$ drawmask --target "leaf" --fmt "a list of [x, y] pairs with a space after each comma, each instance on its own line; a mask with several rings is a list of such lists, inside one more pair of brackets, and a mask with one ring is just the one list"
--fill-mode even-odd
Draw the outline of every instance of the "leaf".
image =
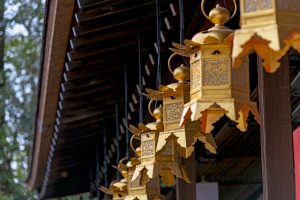
[[214, 44], [219, 43], [219, 41], [216, 37], [208, 36], [205, 38], [204, 39], [204, 43], [207, 44]]
[[176, 91], [177, 90], [173, 90], [175, 89], [169, 87], [169, 86], [160, 85], [159, 88], [160, 91], [164, 93], [172, 93]]
[[192, 41], [192, 40], [185, 39], [184, 42], [185, 45], [190, 48], [196, 48], [200, 46], [200, 44]]
[[190, 179], [186, 171], [184, 166], [181, 166], [180, 169], [182, 174], [182, 178], [185, 182], [190, 183], [191, 183]]
[[157, 101], [161, 101], [162, 99], [162, 93], [160, 91], [147, 88], [144, 90], [148, 93], [144, 93], [142, 94], [148, 98], [148, 99], [152, 99]]
[[185, 158], [187, 158], [191, 156], [194, 151], [194, 146], [190, 146], [185, 149], [185, 154], [181, 156], [183, 156]]
[[129, 129], [130, 132], [135, 135], [139, 137], [140, 137], [141, 133], [142, 133], [140, 129], [139, 131], [139, 128], [137, 128], [134, 126], [130, 124], [128, 129]]
[[167, 143], [167, 139], [171, 136], [172, 132], [162, 132], [164, 133], [160, 133], [158, 139], [156, 148], [156, 152], [158, 152], [163, 149], [163, 148], [166, 144]]
[[142, 169], [141, 174], [140, 185], [146, 185], [149, 180], [150, 180], [147, 174], [147, 171], [144, 167], [143, 170]]
[[215, 154], [217, 153], [216, 150], [217, 146], [213, 137], [211, 133], [208, 134], [204, 133], [200, 133], [199, 131], [199, 134], [198, 139], [203, 143], [204, 143], [205, 148], [210, 152]]
[[144, 123], [140, 123], [139, 122], [138, 127], [141, 132], [148, 132], [152, 130], [150, 129], [143, 124]]
[[169, 48], [172, 52], [176, 53], [182, 56], [189, 57], [190, 56], [190, 52], [183, 50], [181, 50], [173, 48]]
[[159, 167], [155, 164], [156, 165], [152, 164], [150, 165], [146, 165], [145, 168], [147, 169], [147, 173], [148, 177], [153, 178], [158, 176], [159, 172]]
[[140, 166], [136, 167], [136, 168], [132, 176], [131, 181], [132, 182], [136, 180], [141, 174], [141, 173], [144, 168], [144, 166]]
[[172, 170], [160, 170], [160, 176], [162, 177], [161, 179], [164, 184], [170, 187], [174, 185], [175, 184], [175, 180], [174, 176], [171, 171]]
[[238, 111], [239, 117], [237, 121], [238, 125], [237, 123], [237, 127], [240, 131], [244, 132], [247, 131], [248, 124], [247, 121], [250, 109], [249, 108], [247, 105], [243, 105], [245, 106], [241, 106], [243, 107]]
[[108, 194], [112, 195], [113, 193], [112, 189], [107, 188], [103, 186], [102, 186], [98, 189], [101, 191], [107, 194]]
[[175, 48], [183, 50], [186, 49], [186, 46], [178, 43], [172, 42], [172, 44]]
[[125, 190], [127, 187], [127, 183], [122, 182], [118, 181], [119, 182], [114, 183], [112, 187], [115, 187], [115, 190]]

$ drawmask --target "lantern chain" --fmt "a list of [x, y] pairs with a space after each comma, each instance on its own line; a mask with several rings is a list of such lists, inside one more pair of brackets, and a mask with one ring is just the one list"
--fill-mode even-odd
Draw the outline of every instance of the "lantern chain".
[[106, 134], [106, 124], [105, 113], [104, 111], [103, 127], [103, 150], [104, 166], [104, 185], [107, 186], [108, 184], [107, 169], [108, 169], [107, 166], [107, 158], [106, 160], [107, 152], [107, 143], [106, 139], [107, 141]]
[[180, 44], [182, 44], [184, 39], [184, 34], [185, 30], [184, 25], [184, 3], [183, 1], [185, 0], [179, 0], [179, 4], [180, 20], [179, 28], [180, 36], [179, 34], [180, 38]]
[[127, 126], [128, 126], [128, 86], [127, 67], [125, 63], [124, 68], [124, 77], [125, 93], [125, 111], [124, 109], [125, 115], [125, 122], [126, 126], [125, 130], [126, 136], [126, 156], [129, 157], [129, 134]]
[[142, 71], [141, 54], [141, 34], [140, 27], [139, 27], [137, 36], [138, 44], [138, 56], [139, 78], [139, 85], [140, 89], [139, 98], [139, 122], [142, 123], [143, 119], [143, 93], [142, 95], [143, 87], [143, 82]]
[[160, 7], [160, 5], [159, 0], [156, 0], [156, 17], [157, 33], [157, 69], [156, 86], [158, 88], [160, 84], [161, 86], [161, 70], [160, 55], [161, 51], [160, 40], [161, 24]]
[[[116, 163], [117, 165], [120, 159], [120, 155], [119, 140], [119, 114], [118, 102], [116, 101], [115, 107], [116, 123], [115, 121], [116, 125], [115, 124], [116, 128], [116, 141], [117, 139], [116, 148]], [[119, 181], [120, 177], [120, 174], [117, 170], [117, 178]]]

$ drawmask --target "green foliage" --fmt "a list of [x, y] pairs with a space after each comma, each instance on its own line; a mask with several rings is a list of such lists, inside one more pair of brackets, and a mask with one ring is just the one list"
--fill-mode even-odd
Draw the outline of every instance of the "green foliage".
[[[4, 47], [4, 55], [0, 55], [0, 119], [4, 119], [4, 123], [0, 121], [0, 200], [14, 200], [27, 199], [25, 200], [36, 199], [34, 195], [26, 190], [25, 183], [28, 173], [30, 149], [33, 137], [33, 124], [35, 117], [38, 80], [40, 68], [40, 58], [44, 8], [43, 0], [0, 0], [0, 17], [4, 15], [4, 19], [0, 19], [1, 23], [0, 38], [0, 52]], [[5, 40], [2, 44], [1, 39]]]

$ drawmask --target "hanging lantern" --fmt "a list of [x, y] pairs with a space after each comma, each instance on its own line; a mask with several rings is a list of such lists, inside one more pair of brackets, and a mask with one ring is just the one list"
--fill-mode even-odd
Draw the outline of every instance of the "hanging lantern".
[[[124, 161], [128, 159], [126, 158], [121, 159], [118, 166], [112, 166], [119, 171], [124, 178], [119, 181], [115, 181], [111, 183], [109, 188], [101, 187], [100, 186], [100, 190], [105, 193], [113, 196], [113, 200], [137, 200], [135, 199], [144, 200], [165, 200], [165, 197], [160, 194], [160, 186], [158, 177], [150, 180], [142, 186], [139, 181], [140, 180], [131, 181], [133, 174], [135, 170], [136, 166], [140, 164], [140, 149], [138, 146], [137, 150], [133, 149], [138, 157], [134, 157], [129, 160], [125, 165]], [[132, 149], [133, 147], [132, 142], [133, 136], [130, 142]]]
[[236, 68], [242, 64], [242, 58], [248, 55], [251, 50], [256, 51], [259, 56], [264, 60], [263, 64], [266, 71], [271, 73], [276, 71], [280, 65], [279, 61], [291, 47], [300, 52], [300, 3], [296, 0], [240, 0], [240, 15], [241, 19], [240, 22], [241, 29], [234, 32], [233, 49], [232, 55], [233, 59], [233, 67]]
[[109, 188], [107, 188], [103, 186], [102, 185], [99, 189], [106, 194], [111, 195], [113, 196], [113, 200], [124, 200], [125, 198], [128, 194], [127, 185], [128, 187], [127, 176], [128, 172], [127, 171], [126, 165], [123, 162], [128, 158], [124, 158], [120, 160], [118, 166], [112, 166], [115, 168], [120, 171], [121, 174], [124, 178], [119, 181], [118, 180], [112, 181]]
[[[213, 128], [212, 124], [221, 118], [224, 114], [237, 123], [237, 127], [242, 131], [247, 131], [247, 120], [250, 110], [254, 115], [259, 122], [259, 116], [256, 103], [250, 101], [249, 76], [249, 71], [248, 60], [244, 58], [242, 65], [239, 69], [232, 70], [231, 61], [231, 51], [232, 47], [231, 43], [227, 41], [228, 37], [234, 31], [223, 25], [231, 18], [228, 10], [218, 5], [209, 14], [209, 20], [216, 25], [208, 30], [196, 34], [191, 40], [184, 40], [185, 45], [173, 44], [176, 48], [171, 50], [181, 55], [190, 57], [191, 78], [190, 97], [190, 102], [185, 105], [181, 119], [180, 126], [185, 125], [189, 117], [194, 121], [200, 119], [201, 123], [201, 130], [206, 133], [210, 133]], [[205, 1], [202, 1], [202, 10], [204, 14], [203, 5]]]
[[170, 57], [168, 61], [168, 67], [174, 78], [178, 82], [170, 84], [166, 86], [161, 85], [158, 91], [150, 89], [146, 89], [147, 94], [144, 95], [151, 99], [161, 100], [162, 98], [163, 104], [163, 119], [164, 131], [159, 133], [158, 143], [156, 148], [156, 152], [161, 151], [165, 146], [169, 142], [173, 140], [177, 146], [176, 148], [180, 153], [181, 157], [187, 158], [193, 153], [194, 149], [194, 145], [198, 138], [200, 140], [205, 144], [205, 146], [211, 153], [216, 153], [216, 145], [212, 136], [211, 133], [205, 134], [201, 133], [199, 123], [195, 122], [187, 122], [183, 128], [179, 128], [180, 119], [185, 103], [189, 102], [190, 98], [190, 85], [188, 81], [190, 77], [190, 68], [181, 65], [173, 70], [171, 68], [171, 59], [178, 54], [174, 53]]
[[155, 122], [149, 123], [146, 126], [139, 122], [138, 128], [131, 125], [129, 125], [130, 131], [141, 139], [141, 164], [137, 165], [131, 181], [135, 181], [137, 180], [142, 184], [147, 183], [149, 179], [152, 179], [160, 176], [163, 183], [169, 186], [173, 185], [175, 181], [174, 175], [179, 178], [181, 178], [188, 182], [190, 182], [184, 169], [180, 162], [180, 155], [177, 153], [175, 141], [173, 140], [166, 145], [165, 148], [158, 152], [156, 152], [156, 147], [158, 143], [159, 134], [163, 131], [163, 125], [162, 121], [163, 113], [163, 109], [161, 105], [152, 112], [151, 109], [152, 100], [151, 99], [148, 105], [149, 112], [156, 120]]
[[[137, 200], [135, 199], [144, 200], [165, 200], [165, 197], [160, 194], [160, 182], [158, 177], [155, 177], [149, 180], [143, 181], [138, 180], [140, 179], [132, 180], [133, 176], [137, 166], [138, 166], [142, 163], [140, 162], [141, 156], [141, 150], [139, 147], [135, 149], [132, 144], [132, 140], [137, 136], [133, 135], [130, 141], [131, 148], [132, 148], [138, 157], [138, 159], [131, 159], [126, 165], [127, 171], [128, 177], [127, 175], [128, 189], [128, 194], [125, 198], [125, 200]], [[140, 177], [145, 177], [147, 176], [140, 175]]]
[[128, 195], [128, 191], [127, 189], [128, 185], [127, 178], [128, 174], [126, 166], [123, 162], [128, 158], [124, 158], [120, 160], [118, 166], [112, 166], [115, 168], [120, 172], [123, 177], [124, 178], [119, 181], [115, 180], [116, 181], [112, 181], [109, 188], [107, 188], [103, 186], [102, 185], [99, 189], [106, 194], [111, 195], [113, 196], [113, 200], [124, 200], [127, 195]]

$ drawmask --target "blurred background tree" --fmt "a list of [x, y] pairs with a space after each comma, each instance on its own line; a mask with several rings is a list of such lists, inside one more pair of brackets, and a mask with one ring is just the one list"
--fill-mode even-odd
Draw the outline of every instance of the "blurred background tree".
[[34, 128], [37, 100], [38, 83], [40, 68], [40, 60], [44, 14], [44, 0], [0, 0], [0, 200], [7, 200], [36, 199], [36, 196], [26, 190], [25, 183], [28, 173], [28, 168], [30, 163], [31, 147], [33, 139]]

